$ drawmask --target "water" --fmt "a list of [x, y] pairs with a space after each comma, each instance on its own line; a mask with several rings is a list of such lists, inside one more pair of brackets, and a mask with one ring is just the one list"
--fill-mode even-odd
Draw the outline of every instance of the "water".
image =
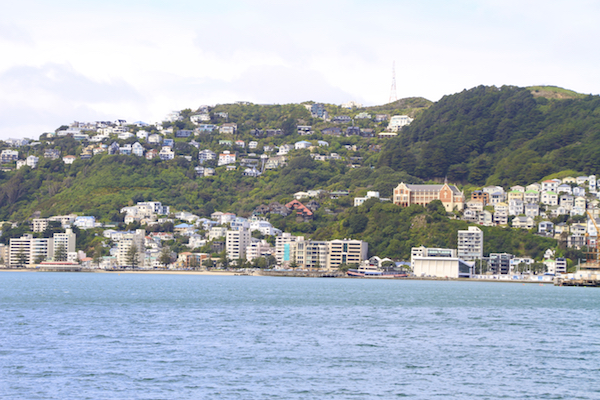
[[418, 399], [600, 399], [600, 289], [498, 283], [199, 276], [124, 274], [46, 273], [1, 272], [0, 283], [0, 399], [352, 399], [408, 397]]

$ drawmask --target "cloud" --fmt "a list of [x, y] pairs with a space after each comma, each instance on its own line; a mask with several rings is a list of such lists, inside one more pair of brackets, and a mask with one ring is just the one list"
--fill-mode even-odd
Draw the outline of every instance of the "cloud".
[[131, 112], [143, 108], [145, 100], [134, 88], [121, 80], [101, 82], [90, 79], [78, 72], [68, 65], [56, 64], [47, 64], [40, 67], [20, 66], [11, 68], [0, 75], [0, 137], [17, 136], [37, 137], [38, 135], [70, 120], [92, 120], [115, 119], [119, 116], [120, 110]]
[[30, 34], [25, 30], [12, 23], [0, 23], [0, 41], [10, 42], [14, 44], [21, 45], [33, 46], [34, 42]]

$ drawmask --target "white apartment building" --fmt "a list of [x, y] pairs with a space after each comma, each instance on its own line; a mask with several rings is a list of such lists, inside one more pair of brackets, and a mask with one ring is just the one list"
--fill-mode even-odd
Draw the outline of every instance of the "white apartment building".
[[458, 247], [457, 252], [458, 258], [468, 261], [472, 261], [483, 257], [483, 231], [477, 227], [472, 226], [465, 230], [458, 230]]
[[244, 229], [242, 230], [233, 230], [227, 231], [226, 236], [226, 250], [227, 258], [231, 260], [237, 260], [242, 259], [246, 257], [246, 248], [250, 245], [251, 241], [251, 235], [249, 230]]
[[32, 234], [27, 234], [19, 238], [11, 238], [9, 244], [9, 260], [8, 264], [11, 266], [20, 266], [27, 267], [33, 265], [36, 261], [43, 260], [53, 257], [53, 239], [49, 238], [34, 238]]
[[327, 269], [337, 269], [340, 265], [344, 264], [348, 265], [353, 264], [359, 265], [363, 260], [367, 259], [368, 247], [368, 243], [360, 240], [345, 239], [341, 240], [333, 240], [328, 242]]
[[76, 251], [76, 234], [68, 227], [64, 233], [55, 233], [53, 236], [54, 242], [53, 247], [53, 251], [56, 255], [58, 249], [63, 248], [66, 253], [72, 253]]
[[259, 240], [261, 241], [255, 239], [251, 244], [247, 246], [246, 251], [246, 257], [247, 261], [251, 262], [256, 258], [268, 256], [273, 254], [275, 250], [268, 242], [264, 240]]
[[278, 265], [289, 265], [292, 260], [292, 250], [290, 245], [295, 242], [300, 240], [304, 240], [304, 237], [300, 236], [294, 236], [287, 232], [285, 232], [281, 236], [276, 237], [276, 249], [275, 256], [277, 260]]
[[129, 255], [130, 249], [135, 246], [137, 253], [137, 266], [143, 269], [145, 258], [145, 229], [139, 229], [134, 232], [123, 233], [117, 245], [117, 261], [119, 266], [131, 266]]

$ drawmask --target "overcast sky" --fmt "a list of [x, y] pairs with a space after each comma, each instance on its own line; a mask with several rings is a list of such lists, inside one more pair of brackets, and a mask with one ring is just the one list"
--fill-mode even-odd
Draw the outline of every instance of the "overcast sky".
[[163, 119], [169, 111], [241, 100], [264, 104], [300, 102], [310, 100], [337, 104], [353, 100], [370, 106], [389, 102], [394, 61], [398, 98], [420, 96], [433, 100], [479, 85], [554, 85], [585, 93], [600, 94], [599, 65], [600, 1], [457, 0], [453, 1], [354, 0], [308, 0], [291, 2], [276, 0], [229, 1], [179, 0], [58, 0], [50, 1], [22, 0], [11, 2], [3, 0], [0, 21], [0, 138], [35, 137], [69, 122], [122, 119], [152, 123]]

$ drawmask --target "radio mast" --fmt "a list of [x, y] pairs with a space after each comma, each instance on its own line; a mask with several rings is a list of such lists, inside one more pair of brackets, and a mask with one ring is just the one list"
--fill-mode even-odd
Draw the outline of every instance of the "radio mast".
[[396, 86], [395, 71], [395, 61], [393, 62], [392, 73], [392, 81], [390, 94], [389, 103], [391, 103], [397, 100]]

